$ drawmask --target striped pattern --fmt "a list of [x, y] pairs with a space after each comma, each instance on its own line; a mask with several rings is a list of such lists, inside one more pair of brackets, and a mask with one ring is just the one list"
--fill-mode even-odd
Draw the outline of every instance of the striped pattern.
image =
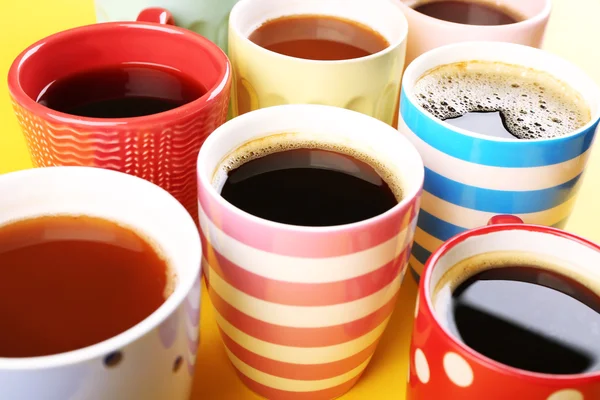
[[398, 129], [409, 139], [422, 156], [425, 167], [425, 179], [420, 214], [409, 264], [419, 276], [429, 256], [445, 241], [465, 230], [485, 225], [492, 216], [500, 214], [511, 214], [519, 216], [524, 222], [562, 228], [566, 223], [575, 203], [576, 195], [582, 182], [583, 172], [589, 157], [597, 123], [575, 135], [544, 141], [506, 141], [488, 140], [462, 134], [446, 127], [419, 110], [403, 90], [401, 97], [400, 117]]
[[249, 388], [269, 399], [330, 399], [340, 396], [352, 387], [366, 367], [390, 318], [407, 265], [419, 207], [419, 198], [368, 224], [360, 224], [348, 229], [305, 230], [268, 224], [256, 219], [244, 217], [217, 201], [212, 194], [201, 190], [199, 194], [199, 217], [204, 259], [203, 266], [218, 325], [229, 357], [241, 378]]

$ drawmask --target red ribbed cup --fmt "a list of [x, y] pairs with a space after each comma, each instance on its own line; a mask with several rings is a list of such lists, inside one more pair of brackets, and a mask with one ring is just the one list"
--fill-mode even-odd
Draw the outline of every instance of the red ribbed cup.
[[[52, 35], [30, 46], [17, 57], [9, 71], [8, 84], [15, 112], [23, 131], [34, 166], [91, 166], [116, 170], [140, 177], [161, 186], [182, 203], [195, 219], [197, 214], [195, 163], [200, 147], [208, 135], [225, 121], [229, 99], [231, 76], [230, 64], [224, 53], [209, 40], [184, 29], [160, 24], [136, 22], [98, 24], [76, 28]], [[35, 101], [42, 90], [55, 80], [87, 70], [123, 64], [128, 62], [156, 64], [177, 70], [197, 81], [209, 91], [197, 100], [168, 111], [141, 117], [110, 119], [81, 117], [58, 112], [41, 105]]]

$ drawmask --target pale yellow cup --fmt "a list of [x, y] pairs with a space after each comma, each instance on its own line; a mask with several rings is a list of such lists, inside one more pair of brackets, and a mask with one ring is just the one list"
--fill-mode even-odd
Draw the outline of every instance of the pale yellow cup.
[[[346, 108], [372, 116], [388, 124], [392, 124], [395, 110], [398, 106], [398, 97], [405, 58], [408, 24], [401, 10], [388, 0], [312, 0], [292, 1], [270, 0], [241, 0], [232, 9], [229, 22], [229, 55], [234, 71], [232, 95], [232, 117], [254, 110], [271, 106], [297, 103], [322, 104]], [[263, 48], [247, 39], [253, 31], [267, 21], [281, 16], [308, 15], [336, 16], [355, 21], [368, 26], [386, 38], [390, 45], [380, 52], [361, 58], [336, 61], [319, 61], [303, 59], [282, 55]]]

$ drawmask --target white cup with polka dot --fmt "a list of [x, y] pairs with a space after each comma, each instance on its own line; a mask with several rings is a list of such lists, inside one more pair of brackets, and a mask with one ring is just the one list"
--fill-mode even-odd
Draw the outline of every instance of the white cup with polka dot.
[[[600, 299], [600, 246], [577, 236], [555, 228], [524, 224], [518, 217], [503, 215], [492, 218], [487, 226], [466, 231], [445, 242], [427, 261], [421, 281], [417, 300], [412, 338], [406, 400], [600, 400], [600, 357], [593, 357], [600, 355], [600, 306], [590, 298]], [[535, 284], [522, 291], [512, 291], [510, 297], [494, 292], [493, 300], [501, 298], [501, 303], [514, 302], [513, 315], [502, 314], [507, 308], [503, 306], [491, 314], [490, 306], [481, 302], [461, 303], [480, 313], [483, 309], [487, 319], [481, 319], [477, 329], [477, 347], [470, 332], [458, 323], [456, 288], [465, 293], [462, 284], [485, 268], [502, 267], [507, 260], [529, 260], [515, 265], [532, 266], [537, 270]], [[532, 351], [506, 332], [498, 336], [499, 327], [494, 320], [522, 327], [519, 310], [528, 308], [532, 299], [546, 301], [534, 304], [548, 304], [548, 298], [538, 296], [540, 286], [556, 295], [568, 297], [576, 303], [574, 287], [590, 295], [585, 302], [589, 307], [585, 313], [560, 311], [558, 307], [535, 309], [535, 317], [527, 321], [529, 330], [535, 325], [538, 315], [560, 316], [565, 322], [561, 326], [553, 325], [552, 332], [539, 330], [531, 342]], [[561, 341], [562, 348], [589, 357], [588, 362], [570, 371], [564, 353], [556, 358], [556, 348], [541, 347], [546, 340], [554, 346]], [[575, 331], [575, 337], [591, 337], [588, 348], [576, 347], [562, 336], [564, 325]], [[524, 364], [504, 363], [508, 353], [515, 354]], [[494, 354], [486, 353], [483, 349], [493, 349]]]
[[[0, 358], [0, 400], [187, 400], [190, 394], [197, 348], [200, 299], [200, 271], [201, 251], [199, 234], [192, 218], [178, 201], [164, 190], [149, 182], [123, 173], [92, 167], [49, 167], [8, 173], [0, 176], [0, 226], [12, 221], [47, 215], [83, 215], [107, 219], [129, 227], [150, 239], [160, 250], [177, 277], [174, 291], [157, 310], [141, 322], [124, 332], [102, 342], [72, 351], [48, 356], [21, 358]], [[11, 329], [6, 325], [1, 325], [0, 329]]]

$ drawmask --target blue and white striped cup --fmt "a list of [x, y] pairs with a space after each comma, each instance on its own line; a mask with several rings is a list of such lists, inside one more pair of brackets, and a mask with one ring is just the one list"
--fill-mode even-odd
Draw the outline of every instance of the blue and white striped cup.
[[[600, 92], [595, 82], [576, 66], [556, 56], [538, 49], [509, 43], [487, 42], [467, 42], [440, 47], [421, 55], [408, 66], [403, 77], [398, 130], [413, 143], [422, 156], [425, 167], [425, 180], [420, 212], [410, 263], [414, 273], [419, 277], [429, 255], [449, 238], [465, 230], [485, 225], [492, 216], [499, 214], [517, 215], [527, 223], [558, 227], [563, 227], [572, 211], [600, 118]], [[417, 80], [433, 67], [468, 60], [493, 61], [524, 66], [549, 73], [569, 85], [583, 96], [591, 111], [591, 121], [581, 128], [565, 136], [546, 139], [523, 140], [491, 137], [455, 127], [436, 118], [425, 110], [416, 99], [413, 89]]]

